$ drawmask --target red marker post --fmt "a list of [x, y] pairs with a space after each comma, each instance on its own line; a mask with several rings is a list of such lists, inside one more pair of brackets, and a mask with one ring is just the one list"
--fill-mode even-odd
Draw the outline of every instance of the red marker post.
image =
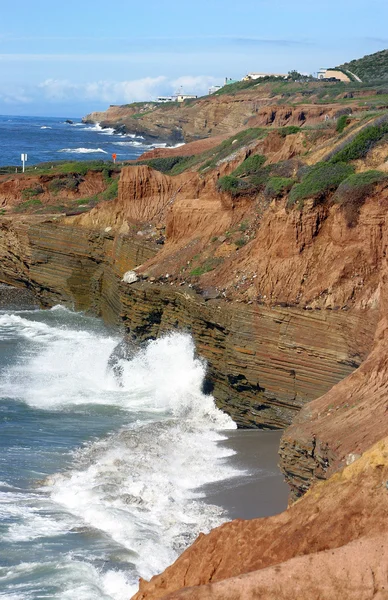
[[113, 152], [112, 157], [114, 164], [116, 163], [117, 155], [118, 154], [114, 153]]

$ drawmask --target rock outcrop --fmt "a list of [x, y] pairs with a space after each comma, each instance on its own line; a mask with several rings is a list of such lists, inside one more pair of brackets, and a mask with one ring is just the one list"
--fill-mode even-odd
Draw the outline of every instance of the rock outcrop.
[[327, 391], [357, 367], [369, 351], [375, 326], [373, 312], [337, 312], [305, 311], [298, 308], [232, 305], [219, 298], [207, 300], [187, 286], [176, 288], [166, 280], [163, 284], [150, 282], [120, 283], [124, 273], [151, 258], [157, 251], [157, 245], [136, 236], [102, 231], [98, 232], [53, 221], [46, 222], [36, 218], [17, 221], [3, 220], [0, 231], [0, 250], [2, 259], [1, 280], [12, 285], [24, 284], [35, 290], [41, 302], [47, 306], [61, 302], [80, 310], [92, 310], [110, 321], [123, 323], [128, 331], [140, 341], [154, 338], [174, 328], [186, 329], [193, 334], [200, 354], [207, 359], [216, 401], [242, 426], [280, 428], [288, 425], [304, 403]]
[[18, 208], [22, 212], [28, 211], [28, 205], [36, 203], [43, 208], [55, 207], [62, 204], [68, 204], [73, 200], [87, 198], [99, 194], [105, 190], [107, 186], [102, 173], [91, 171], [82, 176], [70, 174], [66, 175], [55, 173], [47, 175], [17, 174], [0, 176], [0, 207], [6, 211]]
[[[287, 211], [283, 201], [274, 202], [262, 215], [254, 238], [244, 248], [231, 250], [210, 273], [201, 274], [199, 294], [179, 273], [195, 252], [208, 252], [213, 236], [217, 236], [217, 253], [229, 248], [227, 237], [220, 234], [234, 227], [256, 209], [249, 198], [234, 201], [216, 191], [217, 172], [205, 177], [194, 171], [170, 178], [143, 165], [122, 169], [117, 200], [102, 203], [85, 215], [58, 220], [4, 218], [1, 228], [2, 281], [16, 285], [23, 283], [35, 289], [44, 305], [63, 302], [81, 310], [92, 310], [110, 320], [122, 322], [128, 331], [141, 342], [179, 327], [192, 332], [200, 354], [208, 360], [211, 383], [218, 405], [225, 409], [240, 426], [279, 428], [289, 425], [303, 405], [325, 393], [359, 367], [371, 349], [379, 312], [380, 274], [384, 251], [382, 236], [385, 229], [385, 196], [381, 194], [364, 204], [357, 228], [349, 228], [339, 207], [308, 206], [302, 211]], [[290, 441], [282, 453], [283, 468], [291, 481], [296, 450]], [[314, 468], [315, 476], [324, 478], [333, 458], [326, 453]], [[135, 267], [140, 280], [129, 285], [120, 282], [124, 274]], [[298, 469], [307, 469], [311, 456], [307, 453], [305, 459], [298, 462]], [[160, 231], [166, 239], [163, 246], [158, 245]], [[295, 478], [294, 487], [306, 486]], [[246, 303], [230, 303], [231, 298]], [[320, 437], [320, 448], [326, 440]]]
[[[112, 106], [103, 112], [93, 112], [82, 119], [87, 123], [99, 123], [104, 127], [113, 127], [120, 131], [144, 136], [148, 139], [158, 139], [173, 144], [179, 142], [191, 142], [199, 139], [232, 133], [248, 127], [269, 126], [280, 127], [290, 125], [311, 125], [321, 122], [325, 119], [335, 117], [339, 108], [337, 103], [307, 104], [303, 95], [296, 93], [292, 103], [277, 104], [281, 96], [273, 92], [271, 85], [264, 85], [242, 93], [218, 95], [198, 99], [195, 103], [175, 103], [167, 105], [149, 105], [149, 109], [139, 113], [136, 105], [120, 106]], [[347, 104], [341, 103], [346, 107], [358, 111], [363, 109], [353, 103]]]

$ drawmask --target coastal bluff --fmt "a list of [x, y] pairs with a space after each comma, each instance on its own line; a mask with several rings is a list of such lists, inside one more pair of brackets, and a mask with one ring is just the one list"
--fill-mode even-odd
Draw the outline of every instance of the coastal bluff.
[[179, 155], [153, 156], [157, 163], [122, 165], [115, 195], [76, 215], [2, 214], [0, 220], [0, 283], [29, 288], [44, 307], [62, 304], [98, 315], [121, 328], [124, 336], [142, 344], [176, 330], [189, 332], [208, 367], [204, 388], [240, 427], [284, 429], [279, 449], [280, 467], [290, 488], [290, 508], [273, 518], [230, 522], [199, 538], [165, 572], [141, 583], [136, 600], [192, 598], [342, 598], [387, 599], [386, 527], [388, 464], [387, 435], [388, 359], [388, 238], [387, 119], [380, 116], [365, 124], [363, 117], [348, 124], [350, 132], [338, 133], [336, 120], [313, 132], [293, 126], [285, 130], [256, 130], [239, 133], [200, 154], [186, 155], [180, 163], [168, 162]]
[[[294, 424], [283, 436], [280, 463], [295, 498], [304, 493], [315, 479], [323, 479], [346, 462], [346, 457], [353, 451], [354, 441], [339, 429], [334, 440], [328, 436], [329, 429], [319, 429], [320, 422], [330, 423], [342, 413], [329, 403], [319, 412], [328, 416], [310, 425], [311, 400], [329, 398], [337, 383], [346, 390], [349, 377], [359, 378], [373, 353], [385, 290], [386, 191], [377, 190], [363, 205], [356, 228], [349, 228], [339, 206], [307, 206], [301, 211], [287, 211], [283, 201], [272, 203], [262, 215], [255, 237], [241, 249], [220, 234], [249, 216], [252, 204], [248, 199], [233, 203], [216, 190], [213, 173], [204, 178], [193, 172], [172, 178], [141, 165], [122, 169], [117, 200], [102, 203], [84, 215], [72, 217], [2, 217], [0, 228], [1, 282], [31, 288], [44, 306], [63, 303], [77, 310], [89, 310], [120, 326], [141, 343], [177, 328], [192, 332], [199, 354], [208, 361], [207, 389], [213, 393], [218, 406], [232, 416], [239, 426], [278, 429]], [[195, 253], [206, 252], [215, 234], [218, 240], [213, 253], [229, 253], [211, 274], [204, 272], [199, 285], [191, 283], [181, 269]], [[358, 441], [358, 454], [379, 439], [371, 426], [370, 434]], [[139, 279], [131, 285], [121, 281], [124, 273], [135, 268]], [[248, 281], [235, 285], [236, 275], [241, 271], [252, 274]], [[344, 397], [343, 402], [356, 420], [364, 418]], [[160, 235], [166, 236], [161, 247], [157, 242]]]

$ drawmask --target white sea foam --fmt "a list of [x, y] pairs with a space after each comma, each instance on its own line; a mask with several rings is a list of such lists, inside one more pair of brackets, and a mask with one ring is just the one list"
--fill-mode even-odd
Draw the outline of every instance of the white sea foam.
[[96, 124], [90, 125], [85, 126], [85, 123], [80, 124], [84, 126], [84, 130], [92, 131], [101, 132], [103, 129], [100, 124], [100, 123], [97, 122]]
[[59, 153], [66, 153], [83, 154], [87, 154], [102, 153], [107, 154], [109, 153], [100, 148], [94, 149], [96, 148], [66, 148], [58, 150]]
[[114, 135], [115, 133], [115, 129], [113, 128], [105, 128], [100, 131], [100, 133], [103, 135]]
[[52, 127], [48, 126], [43, 126], [39, 128], [42, 130], [48, 129], [52, 129]]
[[113, 145], [117, 146], [128, 147], [148, 147], [144, 142], [132, 141], [128, 142], [113, 142]]
[[55, 585], [61, 590], [60, 600], [101, 600], [129, 598], [136, 589], [138, 575], [148, 578], [164, 569], [198, 534], [220, 524], [225, 517], [221, 508], [203, 503], [202, 486], [240, 474], [226, 460], [233, 452], [217, 444], [225, 437], [224, 431], [235, 428], [230, 418], [216, 408], [212, 397], [204, 395], [200, 390], [207, 366], [196, 356], [193, 341], [188, 334], [175, 333], [150, 343], [135, 353], [131, 360], [120, 359], [121, 378], [118, 382], [108, 367], [109, 358], [118, 341], [116, 337], [88, 330], [45, 323], [19, 314], [2, 314], [0, 318], [0, 332], [4, 337], [11, 334], [23, 340], [24, 353], [18, 366], [8, 367], [1, 381], [6, 397], [24, 400], [28, 405], [48, 411], [69, 410], [73, 405], [98, 404], [121, 408], [131, 414], [129, 424], [99, 440], [90, 442], [74, 453], [72, 462], [66, 470], [49, 476], [42, 487], [21, 502], [17, 492], [4, 488], [3, 506], [11, 520], [4, 540], [14, 544], [54, 538], [86, 526], [92, 531], [102, 532], [133, 566], [126, 569], [126, 575], [115, 568], [97, 568], [90, 557], [61, 559], [55, 568]]
[[7, 592], [0, 591], [0, 598], [7, 600], [32, 600], [38, 597], [48, 597], [46, 593], [40, 593], [41, 586], [52, 587], [59, 590], [55, 595], [55, 600], [128, 600], [136, 591], [137, 585], [132, 575], [116, 570], [102, 571], [85, 560], [77, 560], [70, 553], [61, 557], [55, 562], [23, 562], [11, 568], [0, 568], [0, 582], [6, 585]]

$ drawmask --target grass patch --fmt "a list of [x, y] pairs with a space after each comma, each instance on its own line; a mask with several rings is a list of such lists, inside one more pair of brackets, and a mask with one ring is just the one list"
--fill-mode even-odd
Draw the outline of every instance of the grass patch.
[[200, 265], [196, 267], [190, 272], [190, 276], [193, 277], [200, 277], [200, 276], [213, 270], [221, 263], [223, 259], [221, 258], [210, 258], [201, 265]]
[[266, 161], [266, 157], [263, 155], [251, 155], [243, 161], [233, 172], [232, 175], [236, 177], [242, 177], [250, 175], [255, 173], [263, 166]]
[[345, 128], [348, 124], [348, 115], [344, 115], [346, 114], [342, 115], [337, 119], [336, 129], [337, 133], [341, 134], [343, 132]]
[[36, 198], [32, 198], [14, 207], [14, 211], [12, 212], [23, 212], [28, 210], [32, 208], [36, 208], [42, 206], [42, 203], [40, 199]]
[[299, 133], [301, 130], [301, 128], [297, 126], [286, 126], [278, 129], [278, 131], [282, 137], [286, 137], [289, 135], [291, 135]]
[[299, 203], [306, 199], [313, 199], [319, 202], [330, 192], [336, 190], [340, 183], [353, 173], [355, 169], [350, 165], [339, 162], [334, 164], [330, 163], [321, 162], [312, 167], [303, 178], [301, 183], [294, 185], [290, 192], [287, 206], [291, 206], [296, 203]]
[[102, 200], [106, 200], [104, 201], [111, 200], [117, 198], [118, 194], [118, 183], [119, 183], [118, 179], [116, 179], [107, 187], [108, 188], [101, 193], [100, 192], [99, 198]]
[[295, 180], [291, 178], [283, 177], [271, 177], [268, 181], [264, 191], [265, 198], [272, 199], [280, 198], [290, 191], [294, 184]]
[[268, 131], [262, 128], [251, 128], [240, 132], [224, 141], [214, 149], [208, 151], [199, 156], [199, 163], [203, 162], [208, 156], [208, 160], [201, 165], [200, 170], [211, 169], [216, 167], [219, 162], [227, 158], [245, 146], [256, 140], [263, 139], [268, 133]]
[[330, 153], [326, 159], [334, 163], [341, 162], [347, 162], [365, 157], [370, 150], [382, 139], [388, 134], [388, 115], [385, 115], [377, 119], [374, 124], [365, 126], [362, 130], [352, 136], [351, 140], [346, 140], [331, 153]]

